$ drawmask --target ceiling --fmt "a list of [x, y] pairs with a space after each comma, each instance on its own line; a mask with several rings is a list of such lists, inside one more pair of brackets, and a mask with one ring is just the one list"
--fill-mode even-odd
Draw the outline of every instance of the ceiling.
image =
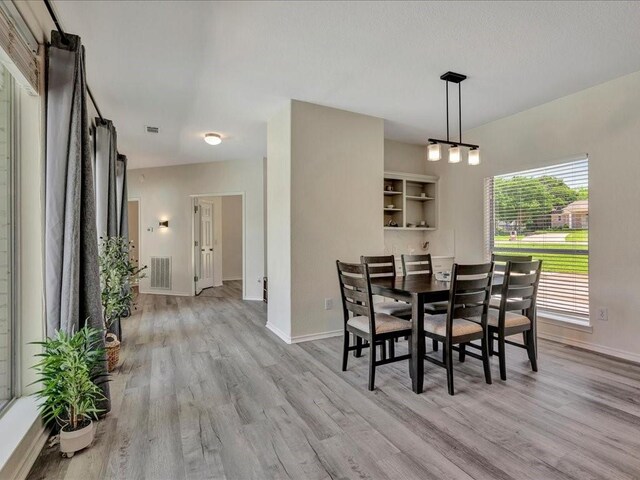
[[[438, 77], [450, 69], [470, 76], [462, 85], [463, 126], [465, 130], [552, 100], [640, 69], [640, 2], [317, 2], [55, 1], [54, 6], [65, 30], [80, 35], [86, 48], [88, 82], [104, 116], [113, 120], [118, 130], [118, 149], [127, 155], [132, 168], [227, 160], [258, 159], [266, 155], [266, 123], [292, 98], [385, 118], [385, 137], [415, 143], [424, 143], [427, 137], [445, 135], [444, 83]], [[222, 133], [224, 142], [213, 148], [201, 139], [207, 131]], [[145, 125], [160, 127], [160, 134], [146, 134]]]

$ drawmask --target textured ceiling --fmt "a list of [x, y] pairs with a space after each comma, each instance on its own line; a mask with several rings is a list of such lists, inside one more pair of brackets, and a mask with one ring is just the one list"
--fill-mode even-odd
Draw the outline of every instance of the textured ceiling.
[[[640, 2], [314, 2], [58, 1], [53, 4], [66, 30], [80, 35], [87, 50], [88, 81], [104, 115], [116, 122], [120, 149], [135, 167], [260, 158], [266, 154], [266, 122], [292, 98], [385, 118], [386, 137], [421, 144], [427, 137], [444, 135], [444, 85], [438, 76], [450, 69], [470, 76], [463, 84], [463, 129], [471, 128], [578, 91], [640, 69]], [[206, 131], [220, 132], [225, 139], [221, 146], [209, 147], [201, 138]], [[160, 126], [160, 134], [153, 136], [144, 132], [144, 125]]]

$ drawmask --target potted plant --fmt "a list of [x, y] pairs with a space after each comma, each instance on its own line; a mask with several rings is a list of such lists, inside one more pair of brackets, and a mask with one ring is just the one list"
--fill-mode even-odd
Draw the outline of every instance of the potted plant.
[[73, 335], [58, 330], [54, 338], [50, 338], [43, 342], [35, 342], [43, 347], [43, 352], [37, 355], [42, 358], [33, 368], [38, 371], [38, 381], [42, 387], [35, 395], [43, 402], [38, 406], [45, 423], [56, 423], [60, 430], [60, 451], [68, 457], [72, 457], [75, 452], [87, 447], [92, 443], [95, 434], [93, 421], [102, 410], [97, 406], [105, 398], [98, 384], [102, 377], [105, 382], [103, 371], [104, 350], [101, 348], [103, 332], [86, 326]]
[[116, 236], [112, 237], [101, 237], [101, 247], [99, 260], [101, 285], [101, 298], [103, 307], [106, 336], [105, 337], [105, 347], [107, 352], [108, 370], [113, 372], [119, 360], [120, 342], [114, 333], [109, 332], [112, 325], [122, 317], [130, 313], [134, 301], [133, 291], [131, 287], [133, 283], [144, 276], [143, 272], [147, 267], [139, 268], [129, 256], [129, 249], [134, 247], [123, 237]]

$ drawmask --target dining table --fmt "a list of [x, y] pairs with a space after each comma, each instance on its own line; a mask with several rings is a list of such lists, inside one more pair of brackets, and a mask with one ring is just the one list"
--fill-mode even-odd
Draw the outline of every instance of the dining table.
[[[412, 333], [410, 341], [410, 374], [412, 382], [412, 390], [416, 393], [422, 393], [424, 380], [424, 363], [425, 347], [424, 324], [424, 304], [449, 300], [451, 282], [438, 280], [434, 274], [416, 274], [404, 276], [375, 277], [371, 278], [371, 294], [382, 296], [412, 304]], [[502, 286], [501, 276], [495, 275], [492, 287], [492, 294], [499, 294]]]

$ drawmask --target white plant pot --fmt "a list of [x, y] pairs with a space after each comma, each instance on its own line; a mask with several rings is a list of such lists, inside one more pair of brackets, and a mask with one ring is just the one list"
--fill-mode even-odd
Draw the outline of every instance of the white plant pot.
[[89, 425], [79, 430], [67, 432], [63, 430], [60, 431], [60, 451], [69, 457], [73, 456], [74, 453], [87, 447], [92, 443], [95, 436], [94, 422], [90, 421]]

